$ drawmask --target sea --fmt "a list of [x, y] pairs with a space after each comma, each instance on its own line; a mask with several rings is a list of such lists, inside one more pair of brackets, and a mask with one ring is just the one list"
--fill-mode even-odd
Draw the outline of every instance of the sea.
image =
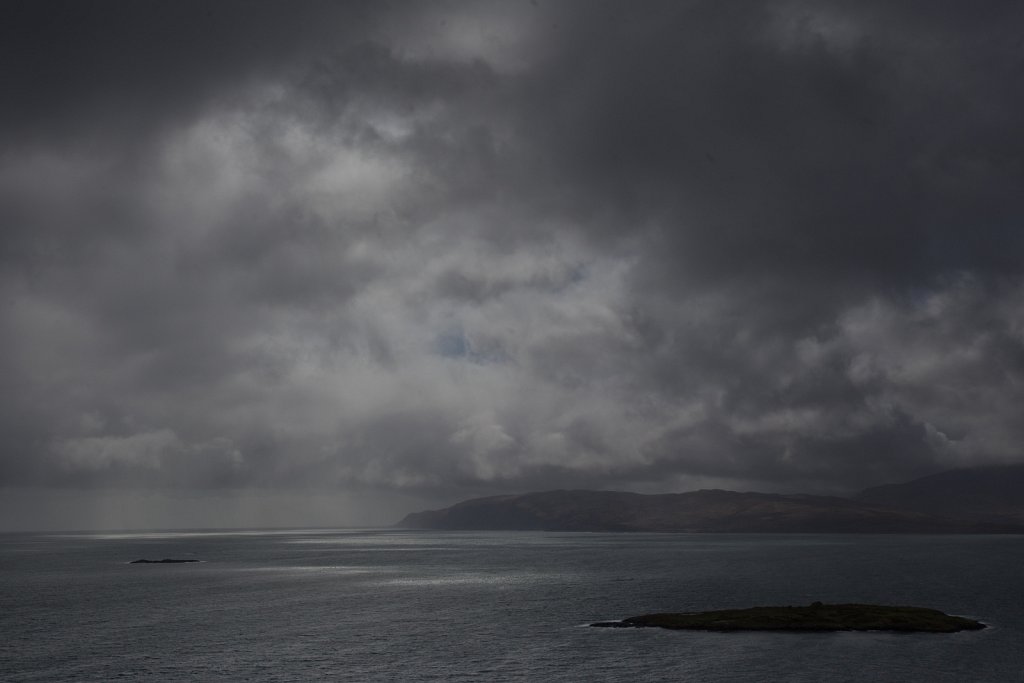
[[[772, 681], [828, 683], [841, 681], [1024, 682], [1024, 536], [786, 535], [407, 531], [391, 529], [279, 530], [21, 534], [0, 535], [0, 681], [117, 681]], [[588, 623], [653, 612], [809, 603], [815, 601], [880, 603], [931, 607], [985, 621], [986, 630], [951, 634], [905, 634], [881, 632], [799, 633], [724, 633], [588, 627]], [[133, 559], [201, 559], [201, 563], [129, 564]]]

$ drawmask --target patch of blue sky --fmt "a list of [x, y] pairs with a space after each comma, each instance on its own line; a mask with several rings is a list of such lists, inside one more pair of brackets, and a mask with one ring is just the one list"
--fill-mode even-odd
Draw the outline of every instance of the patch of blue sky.
[[461, 360], [478, 364], [494, 364], [507, 362], [508, 358], [504, 353], [481, 353], [475, 350], [463, 331], [459, 329], [444, 331], [435, 339], [434, 348], [439, 355], [445, 358]]

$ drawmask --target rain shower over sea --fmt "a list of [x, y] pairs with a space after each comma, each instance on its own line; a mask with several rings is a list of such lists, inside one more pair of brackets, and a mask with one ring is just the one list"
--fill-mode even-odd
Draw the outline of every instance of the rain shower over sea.
[[[9, 681], [532, 681], [956, 681], [1024, 681], [1024, 603], [1020, 599], [1020, 569], [1024, 564], [1024, 536], [786, 535], [401, 531], [390, 529], [297, 530], [40, 534], [0, 535], [0, 680]], [[841, 633], [724, 633], [588, 628], [590, 622], [660, 611], [690, 611], [772, 604], [807, 604], [814, 601], [921, 605], [979, 619], [990, 628], [953, 634]], [[139, 558], [199, 559], [191, 563], [129, 564]]]

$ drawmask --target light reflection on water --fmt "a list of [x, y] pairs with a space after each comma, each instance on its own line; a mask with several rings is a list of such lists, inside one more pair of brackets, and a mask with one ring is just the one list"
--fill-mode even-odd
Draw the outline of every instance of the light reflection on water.
[[341, 566], [337, 565], [317, 565], [313, 566], [291, 565], [280, 565], [282, 566], [258, 567], [237, 567], [234, 571], [245, 572], [297, 574], [310, 573], [333, 573], [350, 575], [359, 574], [376, 575], [398, 571], [394, 568], [390, 567]]
[[536, 573], [530, 574], [519, 574], [513, 573], [505, 574], [459, 573], [450, 575], [426, 577], [405, 577], [385, 579], [377, 582], [382, 585], [403, 586], [453, 586], [470, 584], [500, 586], [521, 586], [534, 585], [546, 582], [556, 582], [565, 580], [565, 575]]
[[365, 530], [323, 529], [280, 529], [258, 530], [228, 530], [177, 530], [98, 532], [77, 532], [62, 534], [45, 534], [40, 536], [47, 538], [61, 539], [122, 540], [158, 540], [184, 538], [228, 537], [267, 537], [284, 536], [289, 537], [305, 535], [325, 535], [336, 536], [340, 534], [353, 533], [364, 534]]

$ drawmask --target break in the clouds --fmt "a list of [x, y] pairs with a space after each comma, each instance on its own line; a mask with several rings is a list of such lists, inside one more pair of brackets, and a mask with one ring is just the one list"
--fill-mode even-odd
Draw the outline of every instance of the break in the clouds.
[[1024, 167], [1023, 12], [1019, 3], [632, 3], [532, 2], [347, 3], [7, 2], [0, 32], [0, 227], [0, 484], [8, 490], [235, 492], [315, 491], [446, 500], [488, 492], [567, 487], [685, 490], [705, 485], [773, 490], [843, 491], [962, 465], [1019, 460], [1024, 436]]

